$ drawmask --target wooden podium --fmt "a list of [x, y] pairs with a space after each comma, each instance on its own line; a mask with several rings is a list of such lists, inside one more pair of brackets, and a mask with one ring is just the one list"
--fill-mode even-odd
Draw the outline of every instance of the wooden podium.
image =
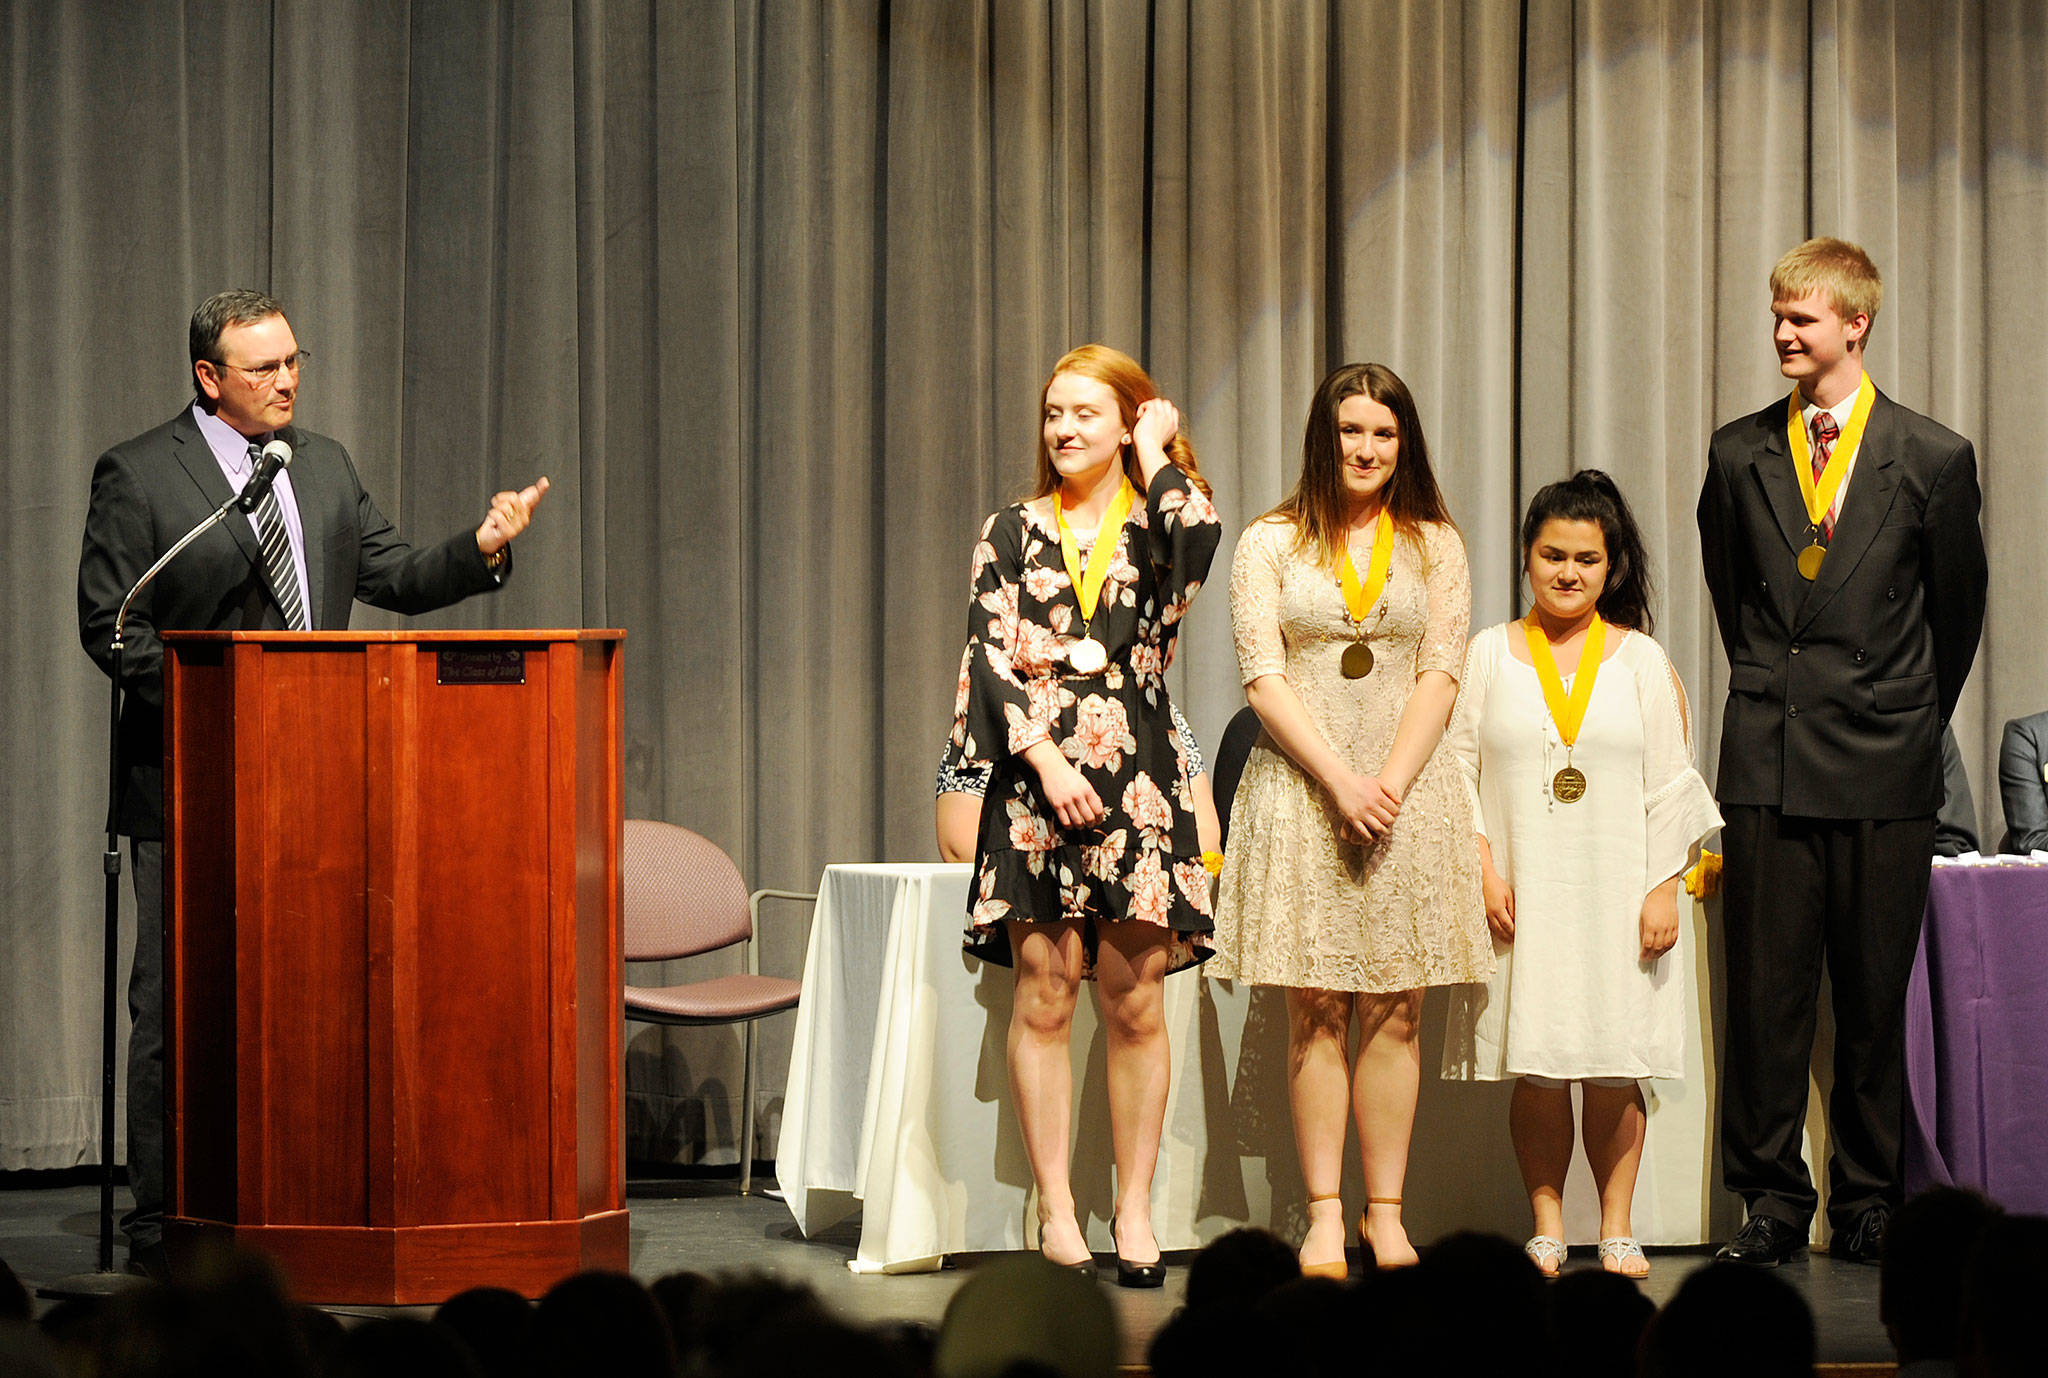
[[167, 1242], [174, 1255], [212, 1239], [257, 1248], [278, 1260], [300, 1301], [431, 1305], [471, 1285], [500, 1285], [534, 1296], [576, 1270], [628, 1265], [620, 1115], [621, 631], [468, 633], [166, 633]]

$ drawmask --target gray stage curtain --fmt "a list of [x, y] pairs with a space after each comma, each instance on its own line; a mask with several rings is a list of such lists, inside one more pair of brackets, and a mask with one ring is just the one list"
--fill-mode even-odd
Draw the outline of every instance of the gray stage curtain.
[[[183, 323], [198, 299], [228, 284], [273, 290], [314, 353], [301, 419], [347, 443], [387, 512], [423, 540], [475, 523], [491, 490], [547, 473], [555, 484], [506, 591], [425, 620], [434, 625], [626, 627], [628, 812], [686, 823], [728, 846], [753, 884], [808, 889], [828, 861], [931, 855], [930, 786], [963, 636], [966, 557], [979, 518], [1026, 485], [1044, 371], [1066, 346], [1097, 338], [1137, 353], [1182, 406], [1228, 523], [1241, 526], [1291, 484], [1308, 393], [1329, 364], [1374, 357], [1410, 381], [1476, 573], [1475, 627], [1517, 610], [1513, 521], [1535, 486], [1583, 466], [1617, 474], [1660, 555], [1660, 632], [1692, 690], [1710, 763], [1722, 686], [1691, 516], [1708, 431], [1778, 395], [1764, 278], [1779, 251], [1813, 232], [1866, 243], [1890, 280], [1870, 359], [1882, 387], [1978, 440], [1995, 585], [1985, 646], [1957, 722], [1988, 838], [2000, 834], [1992, 761], [1999, 724], [2046, 701], [2048, 344], [2032, 309], [2048, 289], [2048, 20], [2033, 0], [1579, 0], [1093, 0], [358, 1], [0, 2], [5, 264], [0, 273], [0, 557], [7, 614], [0, 748], [0, 1169], [70, 1165], [93, 1157], [104, 683], [77, 648], [71, 579], [94, 455], [171, 414], [187, 394]], [[731, 1156], [737, 1116], [737, 1037], [632, 1028], [628, 1069], [635, 1154], [687, 1161]], [[1220, 577], [1188, 624], [1175, 685], [1206, 742], [1240, 704]], [[771, 1152], [788, 1032], [771, 1022], [761, 1047], [762, 1152]], [[773, 922], [763, 969], [795, 973], [805, 942], [801, 917]]]

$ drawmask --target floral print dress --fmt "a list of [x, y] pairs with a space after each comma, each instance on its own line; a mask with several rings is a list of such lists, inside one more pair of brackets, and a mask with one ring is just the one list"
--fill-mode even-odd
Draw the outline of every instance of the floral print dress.
[[[1085, 976], [1093, 975], [1099, 923], [1136, 921], [1171, 930], [1169, 971], [1206, 959], [1211, 929], [1209, 879], [1200, 859], [1187, 754], [1174, 728], [1164, 675], [1173, 657], [1179, 625], [1210, 566], [1221, 532], [1215, 508], [1174, 465], [1163, 465], [1120, 529], [1096, 536], [1117, 541], [1092, 624], [1085, 627], [1051, 510], [1015, 503], [987, 519], [972, 559], [973, 604], [949, 750], [953, 767], [989, 771], [964, 948], [988, 961], [1012, 964], [1005, 920], [1076, 921], [1082, 926]], [[1049, 739], [1096, 789], [1106, 812], [1098, 826], [1062, 830], [1022, 752]], [[1109, 664], [1094, 675], [1074, 671], [1067, 653], [1086, 634], [1106, 646]]]

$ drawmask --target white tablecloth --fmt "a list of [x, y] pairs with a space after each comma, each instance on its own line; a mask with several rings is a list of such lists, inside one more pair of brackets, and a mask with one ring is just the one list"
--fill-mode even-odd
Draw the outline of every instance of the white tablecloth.
[[[1008, 1095], [1005, 1049], [1013, 976], [960, 951], [970, 868], [964, 865], [870, 864], [827, 867], [812, 928], [779, 1139], [777, 1174], [799, 1228], [811, 1235], [863, 1210], [856, 1272], [935, 1269], [945, 1255], [1035, 1247], [1031, 1178]], [[1189, 1250], [1242, 1223], [1266, 1225], [1298, 1238], [1304, 1207], [1286, 1096], [1283, 994], [1184, 973], [1165, 983], [1174, 1075], [1154, 1193], [1155, 1229], [1165, 1250]], [[1406, 1222], [1419, 1242], [1465, 1227], [1523, 1236], [1528, 1210], [1507, 1136], [1506, 1084], [1470, 1086], [1436, 1080], [1445, 1002], [1425, 1002], [1424, 1077], [1407, 1190]], [[1652, 1116], [1634, 1223], [1648, 1243], [1688, 1244], [1727, 1236], [1740, 1219], [1739, 1206], [1715, 1184], [1711, 1042], [1693, 1036], [1685, 1081], [1645, 1083]], [[1088, 990], [1074, 1026], [1075, 1105], [1073, 1187], [1092, 1246], [1107, 1251], [1112, 1188], [1102, 1035]], [[1598, 1215], [1580, 1154], [1565, 1200], [1573, 1243], [1592, 1240]], [[1706, 928], [1698, 910], [1684, 930], [1697, 1035], [1705, 1035], [1710, 998], [1700, 975]], [[1363, 1205], [1354, 1142], [1347, 1146], [1346, 1203]]]
[[[947, 1254], [1035, 1247], [1031, 1176], [1009, 1098], [1005, 1049], [1013, 973], [966, 956], [960, 947], [970, 868], [964, 865], [831, 865], [821, 881], [794, 1037], [777, 1158], [777, 1176], [800, 1228], [808, 1235], [864, 1210], [856, 1272], [934, 1269]], [[1192, 1171], [1202, 1160], [1174, 1133], [1173, 1124], [1202, 1125], [1201, 1082], [1191, 1071], [1196, 980], [1170, 980], [1166, 1004], [1176, 1063], [1166, 1151], [1155, 1178], [1159, 1238], [1166, 1249], [1197, 1248]], [[1080, 1004], [1072, 1035], [1076, 1093], [1074, 1185], [1093, 1244], [1106, 1249], [1111, 1187], [1102, 1037], [1090, 994]]]

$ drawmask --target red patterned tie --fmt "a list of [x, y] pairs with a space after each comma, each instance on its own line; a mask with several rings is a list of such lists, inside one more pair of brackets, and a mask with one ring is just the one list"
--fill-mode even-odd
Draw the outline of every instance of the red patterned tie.
[[[1837, 422], [1831, 412], [1821, 411], [1815, 417], [1811, 425], [1812, 433], [1811, 460], [1814, 481], [1817, 489], [1839, 433]], [[1834, 519], [1831, 511], [1823, 515], [1822, 526], [1825, 539], [1831, 540], [1834, 524]]]

